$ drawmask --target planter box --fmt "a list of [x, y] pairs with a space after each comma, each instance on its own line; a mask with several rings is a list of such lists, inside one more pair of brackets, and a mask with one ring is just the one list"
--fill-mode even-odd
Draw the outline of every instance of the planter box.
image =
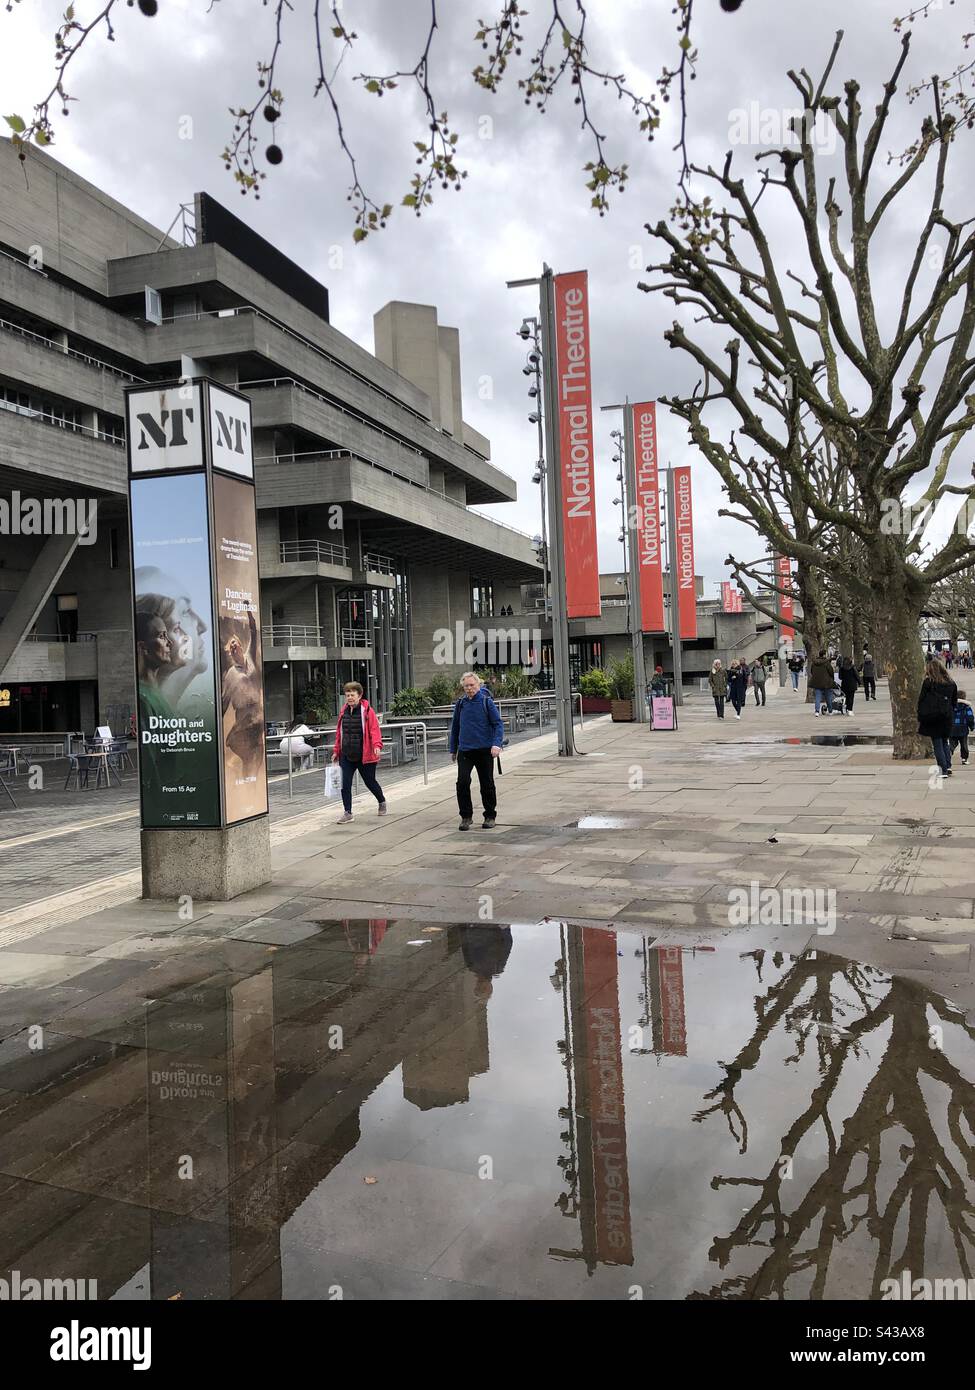
[[632, 700], [617, 700], [615, 699], [611, 701], [611, 716], [613, 722], [633, 722], [633, 704]]
[[603, 714], [611, 711], [612, 701], [610, 697], [586, 696], [582, 695], [582, 709], [585, 714]]

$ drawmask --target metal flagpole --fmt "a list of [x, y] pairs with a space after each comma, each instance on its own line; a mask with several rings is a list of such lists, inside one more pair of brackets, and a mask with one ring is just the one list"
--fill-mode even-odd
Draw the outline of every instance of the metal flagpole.
[[667, 468], [667, 513], [668, 549], [670, 576], [670, 620], [674, 675], [674, 698], [677, 705], [683, 705], [682, 653], [680, 626], [678, 583], [678, 559], [676, 513], [676, 493], [673, 468]]
[[633, 409], [627, 397], [623, 403], [600, 407], [602, 411], [622, 410], [624, 418], [623, 429], [623, 532], [627, 540], [627, 591], [634, 673], [634, 689], [633, 712], [635, 722], [647, 722], [647, 687], [640, 580], [640, 547], [638, 543], [639, 522], [635, 519], [638, 503], [637, 475], [633, 423]]

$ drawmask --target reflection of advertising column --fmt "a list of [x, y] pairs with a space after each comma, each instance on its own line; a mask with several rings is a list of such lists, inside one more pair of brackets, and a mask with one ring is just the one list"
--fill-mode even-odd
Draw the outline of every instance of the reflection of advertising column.
[[143, 893], [146, 897], [230, 898], [270, 879], [254, 474], [250, 404], [246, 397], [204, 380], [126, 391], [142, 835]]
[[649, 958], [650, 1006], [653, 1034], [653, 1051], [658, 1054], [686, 1056], [686, 1028], [684, 996], [682, 947], [652, 947]]

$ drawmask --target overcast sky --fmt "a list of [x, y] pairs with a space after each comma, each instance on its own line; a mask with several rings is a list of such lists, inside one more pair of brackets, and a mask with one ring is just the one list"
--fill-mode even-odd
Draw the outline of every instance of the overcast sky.
[[[499, 0], [450, 0], [432, 51], [437, 104], [450, 110], [461, 163], [470, 171], [462, 193], [444, 192], [420, 222], [399, 207], [388, 229], [353, 247], [347, 169], [324, 98], [311, 100], [309, 0], [294, 0], [279, 79], [287, 100], [277, 131], [286, 158], [265, 183], [261, 202], [242, 197], [218, 158], [231, 128], [228, 108], [253, 102], [255, 61], [269, 52], [273, 10], [251, 1], [161, 0], [154, 20], [122, 7], [114, 45], [97, 38], [71, 71], [72, 116], [59, 122], [53, 155], [165, 230], [196, 190], [206, 189], [328, 286], [334, 326], [372, 350], [372, 313], [391, 298], [436, 304], [442, 322], [460, 329], [466, 419], [491, 439], [494, 462], [518, 479], [519, 502], [488, 510], [533, 534], [539, 527], [538, 491], [530, 480], [536, 449], [523, 374], [524, 344], [514, 334], [522, 316], [538, 310], [532, 290], [507, 291], [504, 280], [537, 274], [544, 260], [558, 271], [589, 270], [601, 570], [619, 569], [618, 510], [612, 504], [616, 468], [610, 462], [612, 416], [598, 416], [599, 404], [690, 390], [696, 375], [689, 360], [669, 349], [661, 336], [676, 314], [670, 302], [635, 289], [655, 253], [643, 225], [666, 217], [675, 197], [674, 110], [651, 146], [643, 141], [625, 107], [595, 88], [595, 118], [609, 139], [608, 160], [630, 163], [630, 186], [603, 220], [590, 210], [581, 166], [593, 155], [567, 86], [543, 118], [523, 106], [512, 82], [495, 98], [475, 87], [468, 74], [482, 53], [472, 39], [477, 20], [500, 8]], [[838, 28], [846, 32], [831, 88], [856, 75], [869, 114], [899, 51], [891, 19], [908, 8], [907, 0], [745, 0], [738, 14], [723, 14], [717, 0], [698, 0], [699, 77], [690, 87], [689, 141], [696, 162], [721, 160], [741, 116], [756, 104], [764, 126], [740, 155], [743, 172], [795, 92], [785, 74], [791, 66], [819, 74]], [[357, 73], [413, 66], [426, 33], [427, 0], [346, 0], [342, 13], [361, 38], [339, 74], [345, 119], [368, 192], [398, 206], [414, 169], [412, 141], [424, 134], [420, 102], [407, 85], [379, 99], [357, 92], [346, 79]], [[677, 51], [671, 0], [596, 0], [588, 6], [593, 58], [643, 92]], [[53, 33], [65, 6], [62, 0], [30, 0], [0, 14], [0, 96], [3, 112], [27, 114], [51, 86]], [[661, 458], [693, 466], [698, 571], [713, 585], [726, 576], [725, 556], [754, 557], [763, 546], [742, 527], [715, 514], [721, 501], [714, 473], [687, 444], [681, 422], [661, 411]], [[971, 5], [961, 4], [917, 24], [908, 76], [946, 72], [962, 49], [958, 35], [971, 25]], [[896, 284], [911, 248], [911, 224], [898, 216], [873, 268], [877, 285]], [[906, 105], [887, 147], [907, 144], [922, 109]], [[770, 217], [784, 257], [793, 245], [788, 219], [771, 209]], [[95, 0], [74, 0], [81, 21], [97, 12]], [[535, 17], [549, 8], [545, 0], [523, 0]]]

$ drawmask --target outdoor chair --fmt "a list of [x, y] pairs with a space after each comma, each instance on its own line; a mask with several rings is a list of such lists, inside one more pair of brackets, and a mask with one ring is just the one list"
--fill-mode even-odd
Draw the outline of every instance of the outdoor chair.
[[69, 756], [69, 768], [64, 787], [66, 791], [73, 777], [75, 781], [75, 789], [80, 790], [83, 785], [85, 789], [89, 789], [89, 775], [92, 765], [97, 760], [88, 754], [73, 754]]

